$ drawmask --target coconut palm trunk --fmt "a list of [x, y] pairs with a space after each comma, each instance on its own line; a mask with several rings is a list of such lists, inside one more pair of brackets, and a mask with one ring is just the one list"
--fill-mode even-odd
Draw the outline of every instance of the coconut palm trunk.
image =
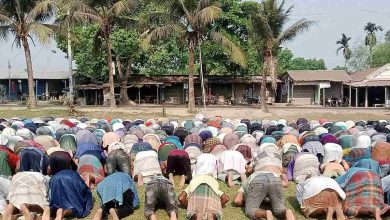
[[35, 95], [34, 86], [33, 72], [31, 56], [31, 52], [30, 52], [28, 40], [26, 36], [22, 36], [21, 38], [23, 47], [25, 54], [26, 63], [27, 67], [28, 81], [29, 101], [29, 107], [32, 109], [36, 109], [37, 107], [37, 103]]
[[268, 72], [269, 72], [268, 67], [269, 63], [268, 65], [268, 61], [271, 58], [267, 57], [264, 60], [264, 65], [262, 77], [261, 92], [261, 108], [263, 112], [268, 112], [267, 102], [266, 91], [266, 87]]
[[189, 49], [189, 71], [188, 90], [188, 95], [189, 93], [188, 102], [188, 108], [191, 113], [194, 113], [195, 111], [195, 100], [194, 81], [194, 66], [195, 54], [195, 50], [193, 46], [190, 46]]
[[110, 103], [110, 107], [112, 108], [116, 108], [115, 92], [114, 81], [114, 75], [112, 65], [112, 44], [111, 39], [109, 33], [106, 38], [107, 46], [107, 52], [108, 54], [107, 59], [109, 70], [109, 87]]
[[127, 85], [129, 79], [131, 75], [132, 69], [131, 70], [132, 61], [130, 57], [129, 56], [125, 74], [123, 74], [123, 69], [121, 61], [119, 57], [116, 57], [118, 72], [120, 87], [120, 104], [123, 105], [129, 105], [129, 101]]

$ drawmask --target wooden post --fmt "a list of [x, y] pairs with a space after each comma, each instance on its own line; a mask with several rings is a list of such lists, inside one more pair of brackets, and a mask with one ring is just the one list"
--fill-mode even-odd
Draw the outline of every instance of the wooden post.
[[159, 104], [159, 97], [160, 99], [159, 94], [159, 85], [157, 85], [157, 98], [156, 96], [157, 101], [156, 104]]
[[386, 107], [387, 102], [388, 98], [388, 90], [386, 85], [385, 87], [385, 99], [384, 106]]
[[318, 105], [321, 105], [321, 88], [319, 84], [318, 87], [318, 98], [317, 96]]
[[98, 101], [97, 96], [97, 90], [95, 90], [95, 107], [97, 104], [97, 99]]
[[45, 87], [45, 101], [47, 101], [50, 94], [49, 93], [49, 80], [46, 80]]
[[325, 108], [326, 104], [326, 92], [324, 87], [323, 89], [323, 105]]
[[291, 101], [294, 101], [294, 83], [292, 83], [291, 94]]
[[235, 85], [233, 82], [231, 88], [231, 94], [232, 92], [231, 97], [230, 104], [233, 105], [234, 105], [235, 97]]
[[358, 88], [354, 88], [356, 89], [355, 98], [355, 103], [356, 101], [355, 106], [358, 107], [359, 106], [359, 102], [358, 104], [359, 100], [358, 95], [358, 90], [359, 92]]
[[287, 80], [287, 103], [290, 103], [291, 99], [290, 98], [290, 82], [291, 81]]
[[351, 81], [349, 84], [349, 107], [351, 107], [351, 105], [352, 99], [351, 101], [352, 95], [352, 90]]
[[141, 96], [140, 91], [140, 86], [138, 89], [138, 104], [141, 104], [141, 99], [140, 101]]
[[38, 100], [38, 80], [35, 80], [35, 99]]
[[163, 104], [163, 115], [165, 118], [166, 114], [166, 104], [165, 100], [162, 100]]
[[368, 87], [365, 87], [365, 106], [367, 109], [368, 105]]

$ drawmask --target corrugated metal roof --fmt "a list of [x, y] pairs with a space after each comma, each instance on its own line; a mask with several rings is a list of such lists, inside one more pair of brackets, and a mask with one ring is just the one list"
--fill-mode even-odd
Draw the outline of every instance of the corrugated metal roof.
[[351, 74], [350, 77], [351, 75], [351, 80], [354, 82], [365, 80], [369, 75], [373, 73], [382, 68], [383, 67], [378, 67], [380, 68], [370, 68], [366, 70], [356, 72]]
[[[33, 71], [34, 79], [68, 79], [69, 76], [68, 71]], [[25, 71], [16, 71], [11, 69], [10, 76], [11, 79], [27, 79], [27, 72]], [[0, 79], [8, 79], [9, 75], [7, 68], [6, 70], [0, 70]]]
[[300, 70], [298, 71], [287, 71], [286, 75], [287, 74], [295, 81], [307, 82], [316, 81], [323, 81], [342, 82], [346, 82], [350, 81], [350, 75], [343, 70]]
[[377, 87], [386, 86], [390, 86], [390, 80], [378, 80], [376, 81], [370, 80], [368, 81], [363, 81], [351, 83], [351, 86], [356, 87], [375, 87], [379, 86]]

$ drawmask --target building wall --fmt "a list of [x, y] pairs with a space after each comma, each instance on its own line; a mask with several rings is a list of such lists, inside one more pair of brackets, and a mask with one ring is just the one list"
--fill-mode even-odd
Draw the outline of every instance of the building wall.
[[[48, 87], [49, 95], [52, 94], [52, 95], [57, 94], [58, 97], [58, 95], [62, 95], [62, 91], [65, 87], [65, 85], [64, 80], [49, 80], [37, 79], [39, 80], [34, 80], [35, 86], [36, 86], [34, 90], [34, 91], [38, 97], [44, 95], [46, 92], [46, 83], [48, 83]], [[14, 79], [11, 79], [11, 91], [10, 96], [11, 100], [20, 100], [20, 95], [21, 93], [23, 97], [28, 95], [28, 83], [27, 79], [18, 80]], [[6, 90], [6, 98], [8, 99], [9, 84], [9, 80], [0, 80], [0, 84], [4, 86]]]
[[303, 105], [310, 105], [314, 103], [315, 94], [315, 90], [316, 86], [312, 85], [295, 85], [293, 91], [293, 102], [294, 104]]
[[164, 95], [164, 99], [167, 101], [169, 101], [171, 97], [178, 97], [180, 101], [180, 104], [184, 103], [183, 90], [183, 84], [172, 84], [172, 86], [165, 86], [165, 88], [163, 90]]
[[[336, 97], [341, 98], [342, 96], [341, 94], [342, 84], [337, 82], [332, 82], [330, 83], [331, 87], [326, 89], [325, 90], [325, 97]], [[321, 94], [322, 96], [322, 92], [321, 90]], [[345, 95], [347, 95], [346, 93]]]

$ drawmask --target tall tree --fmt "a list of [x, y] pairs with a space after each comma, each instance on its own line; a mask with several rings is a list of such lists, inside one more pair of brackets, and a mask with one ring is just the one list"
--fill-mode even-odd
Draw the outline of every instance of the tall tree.
[[69, 12], [67, 16], [65, 16], [64, 20], [70, 22], [79, 22], [88, 24], [92, 23], [98, 27], [94, 39], [95, 45], [98, 49], [102, 44], [102, 40], [104, 41], [107, 53], [107, 63], [109, 75], [110, 101], [110, 108], [116, 108], [114, 77], [113, 59], [112, 50], [112, 30], [118, 25], [120, 25], [132, 23], [133, 19], [129, 15], [136, 10], [138, 5], [140, 4], [139, 0], [119, 0], [115, 1], [97, 0], [70, 0], [66, 2], [66, 7]]
[[259, 50], [262, 54], [263, 60], [263, 64], [262, 85], [261, 89], [262, 109], [264, 112], [268, 112], [266, 96], [266, 90], [267, 76], [270, 76], [272, 80], [272, 88], [276, 90], [276, 82], [278, 61], [277, 56], [281, 45], [285, 42], [293, 40], [297, 36], [310, 28], [315, 22], [303, 19], [302, 19], [293, 24], [289, 27], [285, 28], [286, 23], [288, 22], [292, 7], [289, 7], [286, 11], [285, 7], [285, 0], [283, 0], [279, 6], [277, 0], [265, 0], [258, 5], [251, 9], [251, 18], [252, 38], [257, 42], [261, 42]]
[[188, 101], [188, 107], [191, 112], [195, 111], [194, 75], [195, 67], [195, 52], [203, 40], [209, 39], [223, 46], [229, 53], [234, 61], [244, 66], [245, 64], [245, 57], [240, 48], [226, 37], [220, 33], [210, 29], [210, 25], [220, 16], [221, 12], [218, 1], [214, 0], [189, 0], [185, 1], [181, 0], [158, 0], [158, 2], [165, 5], [167, 10], [166, 17], [169, 18], [165, 20], [164, 25], [152, 29], [147, 35], [143, 42], [146, 47], [155, 42], [174, 35], [174, 34], [178, 34], [180, 39], [185, 41], [188, 48], [189, 59], [188, 66], [188, 72], [189, 76], [188, 87], [189, 94]]
[[385, 42], [386, 44], [390, 44], [390, 30], [386, 32], [385, 37]]
[[125, 105], [129, 105], [129, 99], [127, 90], [128, 90], [127, 84], [131, 75], [133, 72], [133, 65], [135, 61], [139, 56], [141, 52], [141, 45], [139, 39], [140, 38], [139, 34], [135, 31], [128, 30], [124, 29], [118, 29], [113, 32], [113, 50], [115, 57], [116, 62], [118, 71], [118, 79], [120, 86], [120, 104]]
[[4, 0], [0, 0], [0, 39], [7, 40], [11, 34], [14, 38], [14, 44], [18, 47], [23, 47], [25, 55], [27, 69], [28, 79], [29, 103], [29, 107], [33, 109], [37, 108], [37, 103], [34, 90], [34, 81], [32, 61], [31, 56], [29, 39], [35, 46], [34, 39], [36, 39], [42, 43], [47, 43], [54, 34], [55, 26], [47, 23], [52, 17], [55, 11], [55, 6], [54, 1], [40, 1]]
[[384, 30], [383, 29], [381, 26], [377, 25], [374, 23], [368, 22], [364, 28], [365, 32], [366, 30], [365, 45], [370, 47], [370, 61], [369, 63], [371, 67], [372, 61], [372, 51], [373, 47], [377, 44], [377, 41], [376, 32]]
[[340, 45], [336, 52], [338, 54], [341, 49], [343, 51], [343, 55], [345, 60], [344, 66], [346, 71], [347, 71], [347, 63], [350, 58], [351, 58], [351, 54], [352, 52], [349, 46], [349, 42], [351, 39], [351, 37], [347, 37], [343, 32], [342, 34], [342, 38], [337, 41], [336, 42], [337, 45]]

